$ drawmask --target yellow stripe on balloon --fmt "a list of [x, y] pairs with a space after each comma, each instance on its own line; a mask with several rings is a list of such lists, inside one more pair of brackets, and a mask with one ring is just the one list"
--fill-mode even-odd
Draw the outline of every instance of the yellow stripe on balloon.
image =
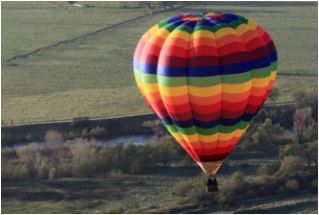
[[168, 39], [176, 38], [183, 39], [187, 41], [189, 41], [190, 37], [190, 34], [189, 33], [182, 30], [177, 29], [173, 31], [172, 31], [169, 36]]
[[243, 23], [244, 24], [240, 24], [236, 29], [236, 30], [241, 36], [247, 32], [247, 31], [252, 30], [254, 29], [252, 27], [248, 25]]
[[261, 88], [267, 87], [269, 83], [270, 79], [270, 76], [263, 78], [258, 78], [252, 79], [252, 87]]
[[222, 92], [232, 94], [239, 94], [247, 91], [247, 90], [251, 89], [251, 84], [252, 80], [250, 80], [244, 83], [238, 84], [222, 84]]
[[255, 78], [243, 83], [239, 84], [218, 84], [214, 86], [208, 87], [196, 87], [187, 85], [175, 87], [170, 87], [158, 85], [157, 83], [144, 83], [138, 78], [135, 79], [139, 87], [142, 88], [145, 93], [154, 93], [159, 92], [164, 95], [172, 97], [184, 95], [188, 93], [193, 96], [204, 97], [213, 96], [220, 93], [238, 94], [243, 93], [249, 90], [253, 87], [258, 88], [264, 88], [268, 86], [271, 80], [275, 80], [276, 76], [276, 71], [273, 71], [269, 77], [263, 78]]
[[223, 28], [215, 32], [215, 37], [217, 40], [225, 36], [234, 35], [238, 35], [238, 32], [237, 32], [233, 29], [229, 27], [225, 27], [227, 28]]
[[189, 94], [194, 96], [203, 97], [212, 96], [218, 94], [222, 92], [222, 84], [219, 84], [214, 86], [208, 87], [200, 87], [188, 86], [188, 92]]
[[259, 25], [257, 23], [250, 19], [248, 19], [248, 21], [247, 26], [248, 24], [251, 28], [256, 29], [256, 27]]
[[270, 76], [270, 80], [274, 81], [275, 80], [277, 75], [277, 71], [273, 70], [275, 71], [272, 71]]
[[194, 39], [199, 38], [207, 38], [213, 40], [215, 39], [215, 34], [213, 32], [206, 30], [199, 30], [201, 31], [196, 31], [192, 34], [192, 38]]
[[164, 39], [166, 39], [170, 34], [170, 32], [164, 28], [160, 28], [162, 29], [159, 29], [151, 34], [154, 35], [155, 35], [160, 37]]
[[148, 30], [148, 32], [154, 34], [160, 29], [158, 24], [155, 25]]
[[237, 129], [234, 131], [230, 133], [226, 133], [218, 132], [214, 134], [210, 135], [192, 134], [190, 135], [184, 134], [180, 132], [172, 132], [172, 134], [177, 135], [183, 139], [183, 140], [188, 142], [190, 143], [199, 141], [203, 143], [208, 143], [220, 140], [221, 141], [226, 141], [230, 140], [235, 137], [240, 137], [244, 134], [248, 127], [247, 125], [247, 128], [241, 129]]

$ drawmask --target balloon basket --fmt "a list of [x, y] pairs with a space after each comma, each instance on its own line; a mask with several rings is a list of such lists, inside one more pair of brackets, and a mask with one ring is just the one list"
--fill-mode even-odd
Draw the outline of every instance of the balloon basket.
[[208, 176], [207, 181], [206, 193], [207, 192], [218, 192], [218, 184], [217, 180], [215, 176]]

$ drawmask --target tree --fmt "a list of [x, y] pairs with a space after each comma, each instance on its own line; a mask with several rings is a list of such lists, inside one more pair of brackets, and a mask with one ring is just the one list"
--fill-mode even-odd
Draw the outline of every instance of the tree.
[[313, 162], [316, 168], [317, 167], [318, 159], [318, 143], [316, 142], [312, 143], [309, 143], [307, 147], [308, 148], [303, 149], [300, 153], [304, 158], [307, 161], [308, 167], [311, 167]]
[[295, 103], [297, 108], [304, 108], [308, 106], [310, 106], [311, 107], [313, 111], [312, 116], [315, 120], [318, 118], [318, 93], [317, 95], [318, 89], [310, 88], [311, 89], [301, 90], [297, 91], [294, 95]]
[[292, 156], [298, 155], [298, 153], [302, 150], [300, 146], [301, 145], [295, 144], [287, 144], [283, 146], [282, 146], [279, 151], [279, 158], [282, 159], [287, 156], [291, 155]]
[[293, 117], [294, 121], [293, 124], [293, 128], [295, 136], [295, 141], [300, 144], [302, 144], [307, 141], [311, 140], [316, 134], [316, 123], [312, 117], [312, 108], [310, 107], [304, 107], [306, 108], [297, 109]]
[[166, 133], [167, 135], [167, 131], [166, 130], [159, 120], [155, 120], [153, 121], [145, 121], [143, 124], [144, 127], [147, 127], [151, 129], [154, 133], [157, 138], [159, 138], [165, 135]]
[[48, 131], [47, 131], [44, 138], [45, 138], [46, 143], [51, 144], [59, 144], [64, 142], [63, 134], [61, 132], [54, 130], [50, 130]]
[[70, 146], [70, 151], [72, 155], [72, 161], [74, 173], [77, 175], [85, 176], [89, 175], [93, 173], [97, 170], [98, 165], [98, 161], [97, 156], [98, 148], [95, 142], [84, 140], [86, 139], [77, 139], [71, 142], [73, 143]]
[[178, 150], [179, 146], [171, 136], [166, 135], [166, 136], [160, 138], [154, 145], [153, 152], [154, 152], [155, 160], [156, 160], [162, 163], [163, 166], [166, 167], [168, 163], [176, 159], [176, 158], [178, 154]]
[[305, 162], [303, 158], [299, 156], [294, 156], [291, 155], [284, 157], [282, 161], [281, 160], [280, 172], [288, 175], [293, 176], [299, 173], [299, 172], [303, 172], [306, 167], [304, 164]]
[[280, 95], [279, 90], [278, 88], [273, 88], [269, 96], [269, 100], [273, 102], [277, 101]]
[[268, 144], [266, 145], [277, 143], [281, 135], [283, 134], [284, 130], [279, 124], [273, 124], [271, 119], [267, 118], [264, 123], [258, 125], [256, 130], [252, 135], [252, 140], [255, 144], [259, 145]]

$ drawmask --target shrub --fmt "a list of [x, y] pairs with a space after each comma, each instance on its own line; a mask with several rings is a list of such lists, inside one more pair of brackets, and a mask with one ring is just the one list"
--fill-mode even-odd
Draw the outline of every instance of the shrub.
[[70, 150], [72, 157], [73, 170], [75, 175], [83, 176], [87, 176], [93, 174], [97, 169], [98, 164], [97, 151], [97, 146], [95, 142], [91, 142], [87, 140], [83, 139], [77, 139], [71, 142], [73, 143], [70, 146]]
[[206, 192], [206, 190], [205, 186], [201, 185], [195, 185], [197, 186], [193, 187], [187, 195], [188, 200], [195, 203], [205, 204], [206, 202], [210, 202], [215, 199], [213, 198], [215, 194], [215, 193], [210, 192]]
[[17, 154], [15, 149], [11, 147], [5, 147], [1, 149], [1, 153], [2, 159], [13, 159], [17, 158]]
[[145, 172], [146, 168], [146, 164], [144, 160], [141, 158], [137, 158], [133, 160], [130, 165], [130, 173], [134, 173], [136, 174]]
[[25, 180], [29, 178], [29, 170], [25, 165], [19, 164], [15, 164], [7, 162], [1, 164], [1, 177], [3, 181], [12, 181]]
[[49, 180], [53, 180], [57, 179], [57, 172], [56, 168], [51, 168], [49, 171]]
[[264, 122], [264, 123], [258, 125], [256, 130], [252, 135], [251, 137], [253, 142], [257, 145], [261, 146], [273, 144], [278, 144], [279, 137], [284, 133], [284, 129], [278, 124], [273, 124], [272, 120], [269, 118], [267, 118]]
[[299, 156], [293, 156], [289, 155], [289, 156], [284, 157], [282, 161], [281, 162], [280, 168], [280, 172], [289, 175], [295, 175], [299, 172], [303, 171], [305, 167], [304, 164], [304, 159], [303, 159]]
[[37, 175], [39, 179], [47, 179], [49, 176], [49, 166], [47, 161], [43, 160], [42, 160], [40, 164], [37, 169], [38, 169], [38, 171]]
[[181, 180], [176, 183], [175, 184], [172, 189], [174, 195], [180, 196], [184, 196], [183, 197], [187, 195], [195, 186], [193, 182], [186, 180]]
[[124, 176], [122, 172], [119, 170], [112, 170], [109, 175], [110, 176], [110, 180], [111, 184], [115, 184], [118, 185], [122, 184], [124, 180]]
[[64, 142], [63, 134], [61, 132], [54, 130], [50, 130], [48, 131], [47, 131], [44, 138], [46, 142], [46, 143], [53, 144], [60, 144]]
[[279, 182], [278, 178], [274, 177], [271, 175], [260, 175], [249, 180], [246, 186], [247, 191], [246, 192], [247, 194], [249, 190], [252, 190], [255, 194], [256, 195], [267, 195], [271, 194], [276, 193], [279, 186], [280, 186], [280, 180]]
[[217, 203], [221, 206], [229, 206], [233, 204], [234, 200], [234, 195], [231, 194], [231, 193], [223, 191], [219, 192], [218, 193], [215, 199], [216, 199]]
[[19, 158], [24, 160], [24, 159], [28, 160], [34, 158], [36, 153], [38, 152], [38, 144], [34, 143], [29, 143], [31, 144], [24, 145], [17, 148], [16, 152]]
[[108, 134], [108, 132], [106, 128], [97, 126], [96, 128], [92, 128], [89, 133], [91, 136], [96, 137], [102, 137]]
[[257, 173], [259, 175], [268, 175], [270, 173], [270, 169], [268, 165], [263, 165], [259, 167], [258, 166]]
[[166, 130], [159, 120], [156, 120], [152, 121], [145, 121], [143, 124], [144, 127], [147, 127], [151, 129], [157, 137], [165, 136], [163, 135], [167, 134], [167, 131]]
[[110, 209], [109, 209], [108, 213], [120, 214], [124, 212], [124, 210], [123, 203], [115, 202], [117, 203], [112, 202], [111, 205]]
[[292, 155], [292, 156], [297, 155], [297, 153], [302, 149], [296, 144], [289, 144], [282, 146], [279, 151], [279, 158], [282, 159], [287, 156]]
[[292, 180], [288, 180], [285, 184], [286, 189], [291, 192], [295, 192], [299, 190], [300, 186], [298, 181], [294, 179], [290, 179]]
[[295, 135], [295, 141], [300, 144], [302, 144], [307, 141], [309, 141], [315, 138], [317, 130], [317, 125], [315, 121], [312, 117], [313, 116], [312, 112], [313, 112], [311, 107], [304, 107], [304, 108], [296, 110], [294, 115], [293, 118], [294, 119], [293, 128]]
[[57, 167], [56, 170], [57, 174], [56, 172], [57, 177], [61, 178], [62, 177], [68, 177], [72, 176], [72, 165], [71, 163], [67, 163], [63, 162], [64, 163], [60, 163]]
[[270, 175], [275, 173], [277, 168], [276, 166], [272, 165], [263, 165], [259, 167], [258, 166], [257, 173], [257, 174], [262, 176], [263, 175]]

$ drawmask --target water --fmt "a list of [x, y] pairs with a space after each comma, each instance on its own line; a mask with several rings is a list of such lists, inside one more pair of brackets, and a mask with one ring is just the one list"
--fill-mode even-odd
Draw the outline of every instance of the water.
[[[130, 143], [132, 143], [136, 145], [141, 145], [145, 144], [145, 142], [154, 140], [155, 138], [154, 136], [150, 135], [125, 135], [121, 136], [117, 136], [107, 139], [97, 139], [96, 142], [97, 144], [105, 146], [108, 145], [113, 145], [119, 142], [123, 142], [125, 146], [126, 145]], [[14, 144], [13, 143], [13, 147], [16, 148], [29, 144], [29, 142], [22, 142]], [[69, 140], [67, 140], [63, 143], [66, 145], [70, 144], [72, 142]], [[43, 144], [45, 143], [43, 142], [35, 142], [40, 145]]]
[[124, 142], [122, 143], [127, 144], [132, 143], [138, 145], [142, 145], [147, 141], [155, 140], [153, 139], [155, 138], [154, 136], [146, 135], [129, 135], [125, 136], [120, 136], [112, 138], [108, 140], [97, 140], [97, 143], [104, 145], [105, 144], [109, 145], [110, 144], [115, 144], [119, 142]]

